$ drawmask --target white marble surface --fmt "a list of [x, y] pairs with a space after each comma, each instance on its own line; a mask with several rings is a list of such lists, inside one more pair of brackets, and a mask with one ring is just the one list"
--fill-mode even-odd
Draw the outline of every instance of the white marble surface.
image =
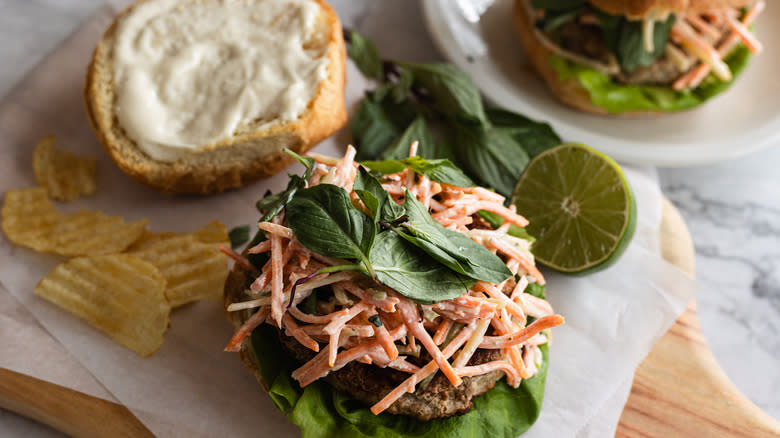
[[[668, 197], [680, 208], [691, 229], [697, 252], [697, 272], [703, 286], [698, 297], [699, 312], [705, 334], [715, 355], [731, 378], [748, 397], [775, 418], [780, 418], [780, 283], [780, 192], [780, 174], [775, 169], [780, 160], [780, 147], [774, 147], [748, 157], [724, 164], [694, 169], [661, 170], [663, 188]], [[0, 96], [5, 95], [43, 57], [105, 0], [0, 0]], [[345, 25], [358, 29], [377, 43], [385, 56], [424, 61], [440, 59], [427, 34], [416, 1], [408, 0], [381, 3], [377, 1], [331, 0]], [[60, 436], [50, 429], [0, 409], [0, 436]], [[419, 34], [419, 45], [400, 47], [394, 37], [399, 32]]]

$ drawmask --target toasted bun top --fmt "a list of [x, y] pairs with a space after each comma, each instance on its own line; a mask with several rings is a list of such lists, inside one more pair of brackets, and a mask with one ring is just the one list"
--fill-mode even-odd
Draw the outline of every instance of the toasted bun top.
[[754, 0], [587, 0], [597, 8], [605, 12], [615, 15], [624, 15], [631, 19], [641, 19], [651, 15], [664, 16], [667, 12], [676, 13], [702, 13], [730, 7], [741, 7], [750, 4]]

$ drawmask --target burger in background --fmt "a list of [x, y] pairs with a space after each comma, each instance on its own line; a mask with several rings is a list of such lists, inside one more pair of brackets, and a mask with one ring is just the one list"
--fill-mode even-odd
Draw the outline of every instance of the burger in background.
[[516, 28], [534, 66], [544, 79], [555, 96], [565, 104], [584, 111], [602, 114], [671, 112], [693, 108], [726, 89], [746, 66], [751, 54], [762, 51], [762, 45], [750, 31], [750, 27], [765, 6], [764, 0], [516, 0], [514, 15]]

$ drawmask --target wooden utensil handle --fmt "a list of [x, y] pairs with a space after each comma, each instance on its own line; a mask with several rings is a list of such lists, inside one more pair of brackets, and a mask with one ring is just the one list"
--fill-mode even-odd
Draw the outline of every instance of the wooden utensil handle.
[[0, 368], [0, 406], [45, 424], [74, 437], [93, 438], [115, 437], [144, 438], [154, 436], [126, 407], [106, 400], [95, 397], [26, 375]]

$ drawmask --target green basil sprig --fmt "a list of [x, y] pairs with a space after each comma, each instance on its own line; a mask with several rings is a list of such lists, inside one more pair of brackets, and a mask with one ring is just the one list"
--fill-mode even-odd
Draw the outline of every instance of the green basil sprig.
[[381, 78], [383, 72], [381, 56], [375, 45], [371, 40], [367, 39], [356, 33], [345, 34], [346, 38], [349, 43], [347, 50], [350, 58], [354, 60], [360, 71], [367, 77], [375, 79]]
[[380, 282], [394, 289], [401, 294], [416, 301], [426, 304], [457, 298], [474, 285], [476, 281], [453, 271], [404, 239], [400, 234], [390, 231], [386, 231], [377, 235], [375, 244], [371, 252], [371, 262]]
[[352, 264], [324, 268], [321, 272], [333, 272], [341, 270], [354, 270], [361, 271], [405, 296], [426, 304], [455, 298], [461, 295], [479, 280], [499, 283], [512, 275], [501, 259], [463, 234], [444, 228], [432, 217], [427, 208], [407, 191], [403, 205], [397, 204], [377, 179], [361, 166], [353, 188], [371, 214], [366, 214], [353, 205], [346, 190], [335, 185], [323, 184], [297, 191], [286, 207], [288, 223], [299, 241], [307, 248], [325, 256], [346, 259]]
[[481, 280], [493, 283], [499, 283], [513, 275], [501, 259], [473, 240], [461, 233], [447, 229], [433, 218], [426, 207], [407, 191], [405, 195], [404, 210], [409, 219], [400, 226], [410, 233], [398, 233], [408, 241], [421, 249], [444, 265], [457, 272], [476, 280]]
[[362, 165], [374, 171], [384, 174], [398, 173], [408, 168], [419, 174], [426, 176], [430, 180], [451, 185], [458, 187], [474, 187], [476, 184], [454, 164], [449, 159], [427, 159], [417, 156], [397, 160], [369, 161], [360, 162]]
[[357, 260], [373, 278], [374, 272], [368, 257], [377, 231], [371, 218], [353, 205], [348, 194], [343, 188], [329, 184], [320, 184], [316, 186], [298, 191], [287, 206], [287, 214], [288, 222], [298, 240], [306, 247], [315, 252], [328, 257]]
[[379, 221], [392, 222], [401, 217], [404, 213], [403, 207], [399, 205], [392, 199], [387, 191], [383, 189], [380, 182], [374, 177], [362, 166], [360, 166], [358, 175], [356, 177], [353, 185], [353, 189], [371, 212], [372, 217], [377, 224]]
[[418, 115], [410, 125], [403, 131], [401, 135], [397, 138], [377, 157], [382, 160], [399, 160], [409, 156], [409, 150], [410, 146], [414, 141], [418, 141], [418, 156], [431, 157], [435, 152], [435, 144], [434, 135], [425, 122], [424, 118]]
[[[357, 160], [374, 162], [365, 164], [373, 170], [388, 165], [388, 160], [395, 160], [394, 167], [403, 169], [397, 161], [412, 167], [405, 159], [412, 141], [419, 141], [418, 156], [428, 159], [448, 159], [453, 168], [463, 168], [470, 179], [491, 187], [505, 196], [509, 196], [531, 156], [560, 143], [560, 139], [547, 124], [536, 122], [514, 113], [484, 109], [478, 88], [466, 73], [449, 64], [437, 63], [412, 63], [397, 61], [382, 61], [381, 84], [362, 100], [351, 124], [353, 140], [358, 148]], [[350, 56], [362, 70], [376, 69], [378, 52], [373, 44], [365, 44], [366, 39], [353, 32], [349, 32], [350, 40], [360, 42], [350, 46]], [[434, 179], [422, 170], [412, 169]], [[462, 181], [454, 185], [466, 184]]]

